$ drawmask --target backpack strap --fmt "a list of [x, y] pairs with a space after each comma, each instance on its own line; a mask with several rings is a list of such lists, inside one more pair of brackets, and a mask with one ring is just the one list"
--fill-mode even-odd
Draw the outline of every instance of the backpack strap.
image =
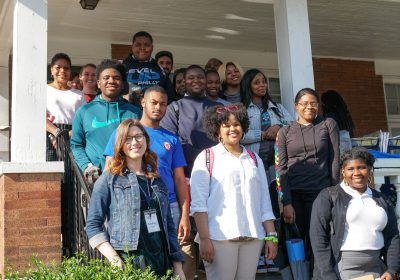
[[247, 152], [250, 156], [252, 159], [256, 167], [258, 167], [258, 163], [257, 159], [255, 155], [251, 150], [246, 147], [247, 148], [245, 148]]
[[[212, 173], [214, 161], [214, 153], [212, 148], [207, 148], [206, 150], [205, 148], [206, 160], [206, 165], [210, 175], [211, 178], [212, 174]], [[258, 167], [258, 163], [257, 159], [255, 155], [252, 151], [247, 148], [246, 149], [247, 153], [249, 154], [253, 161], [256, 167]]]
[[205, 148], [206, 158], [206, 165], [210, 175], [211, 178], [212, 174], [212, 173], [214, 161], [214, 153], [212, 149], [213, 148], [207, 148], [206, 150]]

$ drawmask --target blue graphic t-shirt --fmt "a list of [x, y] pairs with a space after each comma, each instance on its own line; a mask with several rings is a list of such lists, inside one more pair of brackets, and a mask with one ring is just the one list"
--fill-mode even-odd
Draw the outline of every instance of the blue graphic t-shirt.
[[269, 111], [265, 111], [261, 113], [261, 130], [264, 131], [269, 127], [271, 126], [271, 118], [269, 113], [267, 112]]
[[[158, 171], [161, 177], [168, 189], [170, 204], [177, 201], [174, 187], [173, 174], [173, 169], [186, 166], [186, 162], [184, 156], [182, 146], [177, 136], [164, 128], [156, 129], [145, 127], [146, 132], [149, 134], [150, 140], [150, 149], [157, 154], [158, 160]], [[103, 155], [106, 156], [113, 156], [114, 152], [114, 146], [116, 130], [111, 135]]]

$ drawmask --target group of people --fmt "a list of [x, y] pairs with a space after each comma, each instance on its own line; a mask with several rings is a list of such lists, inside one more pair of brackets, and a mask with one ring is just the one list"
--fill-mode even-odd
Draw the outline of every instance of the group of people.
[[342, 97], [335, 90], [324, 93], [321, 99], [314, 89], [304, 88], [297, 93], [293, 105], [297, 113], [296, 119], [280, 104], [271, 99], [265, 74], [257, 69], [243, 70], [237, 62], [223, 62], [213, 57], [204, 67], [194, 65], [173, 71], [173, 57], [170, 51], [161, 51], [152, 59], [153, 39], [149, 33], [142, 31], [133, 35], [132, 52], [122, 63], [107, 58], [97, 66], [87, 63], [79, 74], [83, 92], [70, 88], [71, 60], [66, 54], [56, 54], [51, 61], [52, 82], [48, 85], [46, 126], [48, 135], [48, 160], [55, 159], [54, 148], [62, 131], [69, 129], [71, 148], [76, 162], [84, 176], [95, 181], [88, 214], [86, 228], [91, 247], [98, 249], [109, 261], [122, 268], [127, 258], [138, 268], [150, 267], [160, 277], [170, 269], [182, 279], [195, 279], [200, 261], [204, 264], [207, 279], [254, 279], [259, 261], [272, 265], [278, 250], [278, 235], [274, 222], [281, 214], [285, 223], [296, 223], [314, 268], [314, 279], [347, 279], [373, 272], [383, 279], [394, 279], [400, 268], [400, 253], [399, 235], [394, 211], [372, 186], [373, 159], [366, 150], [351, 147], [350, 139], [354, 125]]

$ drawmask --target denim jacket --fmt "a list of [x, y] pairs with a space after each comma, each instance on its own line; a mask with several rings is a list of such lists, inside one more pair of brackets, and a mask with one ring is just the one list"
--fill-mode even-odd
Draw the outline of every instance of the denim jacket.
[[[244, 136], [240, 143], [246, 146], [245, 147], [249, 149], [254, 153], [259, 153], [261, 141], [262, 141], [261, 118], [261, 110], [254, 104], [250, 101], [247, 111], [249, 119], [249, 127], [248, 131]], [[289, 124], [294, 121], [293, 117], [290, 114], [281, 104], [277, 103], [275, 104], [269, 101], [268, 109], [267, 111], [270, 116], [271, 120], [271, 126], [277, 125], [281, 125], [281, 126]], [[275, 165], [266, 166], [264, 167], [268, 170], [267, 175], [268, 182], [270, 183], [275, 180]]]
[[[259, 153], [262, 132], [261, 127], [261, 112], [259, 108], [251, 102], [247, 110], [249, 121], [250, 122], [248, 132], [244, 136], [241, 142], [243, 144], [253, 152], [255, 153]], [[267, 112], [269, 113], [271, 120], [271, 126], [278, 125], [285, 125], [289, 124], [295, 120], [286, 109], [280, 104], [274, 105], [270, 100]], [[283, 116], [281, 118], [279, 114]]]
[[[135, 173], [127, 171], [124, 176], [117, 176], [105, 171], [95, 183], [90, 202], [86, 228], [87, 233], [90, 245], [94, 248], [105, 242], [110, 242], [111, 246], [116, 250], [137, 250], [140, 231], [140, 195], [139, 184]], [[168, 191], [164, 183], [161, 179], [158, 178], [151, 181], [151, 188], [155, 193], [159, 203], [162, 217], [162, 224], [166, 237], [169, 253], [173, 261], [183, 261], [183, 257], [180, 251], [177, 239], [177, 233], [171, 215], [168, 197]], [[106, 220], [108, 225], [105, 230], [103, 225]]]

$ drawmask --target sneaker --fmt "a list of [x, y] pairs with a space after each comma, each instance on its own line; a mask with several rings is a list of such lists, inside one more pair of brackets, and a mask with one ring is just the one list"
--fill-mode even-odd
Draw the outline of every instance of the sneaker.
[[274, 262], [271, 260], [265, 260], [265, 265], [268, 273], [278, 273], [280, 271], [278, 266], [276, 266]]
[[257, 268], [257, 273], [266, 273], [268, 272], [267, 267], [265, 263], [265, 261], [264, 256], [260, 256]]

